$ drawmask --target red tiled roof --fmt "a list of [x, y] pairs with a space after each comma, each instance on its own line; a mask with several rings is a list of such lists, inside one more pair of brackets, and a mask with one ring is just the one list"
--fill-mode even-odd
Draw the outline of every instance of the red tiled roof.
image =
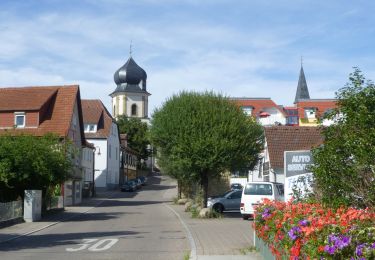
[[[83, 125], [82, 123], [79, 87], [78, 85], [70, 85], [66, 86], [49, 86], [33, 87], [11, 88], [0, 88], [0, 96], [9, 97], [16, 102], [13, 108], [10, 103], [4, 107], [7, 111], [32, 110], [39, 110], [44, 105], [49, 105], [46, 103], [50, 102], [48, 110], [48, 116], [45, 116], [41, 121], [40, 125], [36, 128], [0, 129], [0, 134], [7, 132], [14, 134], [18, 134], [25, 133], [40, 136], [44, 135], [47, 133], [54, 133], [61, 137], [67, 137], [70, 128], [75, 104], [77, 101], [79, 117], [78, 119], [81, 127], [82, 144], [85, 142], [82, 129]], [[53, 94], [55, 94], [53, 98], [51, 98]]]
[[310, 127], [288, 126], [274, 126], [270, 127], [266, 127], [264, 128], [268, 149], [270, 159], [270, 163], [272, 168], [284, 168], [284, 151], [310, 150], [312, 148], [318, 146], [323, 143], [323, 137], [321, 134], [321, 128], [317, 127]]
[[252, 115], [256, 117], [257, 116], [258, 116], [260, 112], [267, 108], [275, 108], [279, 110], [283, 115], [284, 113], [276, 103], [269, 98], [231, 98], [230, 100], [234, 101], [238, 106], [242, 107], [246, 106], [251, 107], [253, 107]]
[[337, 106], [337, 100], [333, 99], [324, 99], [320, 100], [316, 99], [311, 99], [309, 100], [305, 100], [297, 102], [296, 105], [298, 108], [298, 114], [300, 119], [305, 117], [304, 107], [305, 108], [315, 108], [317, 109], [316, 114], [317, 118], [320, 118], [327, 110], [336, 108]]
[[16, 111], [18, 110], [23, 111], [38, 110], [57, 92], [57, 88], [35, 87], [24, 87], [20, 88], [0, 88], [0, 111]]
[[100, 100], [82, 100], [83, 120], [84, 124], [88, 123], [97, 125], [97, 133], [85, 133], [85, 138], [108, 138], [111, 130], [113, 119], [111, 115]]

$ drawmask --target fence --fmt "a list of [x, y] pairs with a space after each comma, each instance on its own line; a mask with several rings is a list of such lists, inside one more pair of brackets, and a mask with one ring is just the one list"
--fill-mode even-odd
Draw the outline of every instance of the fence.
[[23, 202], [22, 200], [18, 200], [16, 201], [9, 202], [5, 203], [1, 203], [0, 201], [0, 222], [15, 219], [21, 217], [23, 217]]

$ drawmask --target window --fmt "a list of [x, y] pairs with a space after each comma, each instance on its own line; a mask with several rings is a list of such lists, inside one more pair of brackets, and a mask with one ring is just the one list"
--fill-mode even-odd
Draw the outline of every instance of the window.
[[96, 132], [97, 128], [97, 125], [95, 124], [85, 124], [84, 127], [84, 132], [87, 132], [85, 133], [89, 132], [93, 133]]
[[131, 115], [133, 116], [137, 116], [137, 105], [135, 104], [134, 103], [131, 107]]
[[250, 116], [252, 113], [253, 107], [248, 106], [244, 106], [243, 108], [242, 106], [242, 109], [245, 114]]
[[21, 128], [25, 127], [25, 113], [21, 112], [16, 112], [15, 115], [15, 123], [14, 123], [17, 128]]
[[272, 195], [272, 185], [270, 184], [247, 184], [245, 187], [244, 194], [247, 195]]
[[316, 109], [317, 108], [305, 108], [305, 114], [308, 119], [315, 119]]

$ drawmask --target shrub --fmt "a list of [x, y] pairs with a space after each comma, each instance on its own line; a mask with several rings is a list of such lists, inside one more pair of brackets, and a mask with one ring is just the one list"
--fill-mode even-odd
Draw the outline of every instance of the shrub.
[[263, 240], [269, 247], [272, 253], [279, 259], [284, 256], [288, 256], [292, 259], [374, 259], [375, 255], [375, 214], [373, 210], [348, 208], [341, 207], [334, 212], [331, 208], [325, 208], [319, 204], [298, 202], [294, 203], [290, 202], [286, 203], [282, 202], [264, 200], [256, 209], [254, 226], [257, 236]]

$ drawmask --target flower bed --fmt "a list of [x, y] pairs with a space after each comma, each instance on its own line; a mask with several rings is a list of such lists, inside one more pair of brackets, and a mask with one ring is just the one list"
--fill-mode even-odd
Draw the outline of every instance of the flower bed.
[[375, 212], [367, 209], [363, 210], [348, 208], [341, 208], [334, 210], [325, 208], [319, 204], [303, 203], [281, 202], [265, 200], [257, 207], [253, 225], [257, 236], [265, 242], [278, 260], [287, 257], [290, 259], [375, 259]]

